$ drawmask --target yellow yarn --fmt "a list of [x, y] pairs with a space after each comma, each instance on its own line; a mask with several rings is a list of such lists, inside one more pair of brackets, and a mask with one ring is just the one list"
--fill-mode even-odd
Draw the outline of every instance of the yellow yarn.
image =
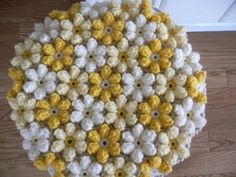
[[71, 18], [70, 17], [69, 13], [65, 11], [53, 10], [53, 11], [49, 13], [49, 17], [53, 18], [51, 19], [56, 19], [60, 21], [63, 20]]
[[111, 75], [112, 71], [110, 67], [107, 65], [106, 65], [102, 68], [101, 73], [102, 78], [107, 78]]
[[164, 103], [161, 104], [159, 108], [160, 113], [165, 114], [170, 114], [172, 110], [172, 105], [169, 103], [164, 102]]
[[148, 158], [148, 162], [151, 168], [154, 169], [158, 169], [160, 166], [162, 161], [161, 157], [157, 156], [152, 156], [154, 157], [150, 157]]
[[149, 113], [151, 110], [151, 108], [147, 102], [144, 102], [139, 104], [139, 109], [141, 112], [142, 113]]
[[[112, 73], [112, 72], [111, 68], [107, 65], [106, 65], [101, 69], [100, 73], [92, 73], [89, 75], [90, 87], [89, 94], [95, 97], [100, 97], [101, 100], [105, 102], [109, 101], [112, 95], [114, 96], [118, 95], [122, 93], [123, 89], [120, 84], [121, 80], [121, 75], [118, 73]], [[106, 85], [104, 87], [104, 83], [105, 81]]]
[[57, 38], [54, 45], [50, 44], [46, 44], [43, 46], [43, 50], [44, 56], [42, 60], [43, 63], [49, 66], [51, 66], [54, 71], [58, 71], [62, 69], [65, 66], [71, 66], [73, 63], [72, 54], [73, 56], [74, 49], [73, 45], [68, 44], [63, 40], [61, 38]]
[[55, 128], [59, 127], [60, 124], [60, 120], [56, 119], [49, 119], [47, 123], [50, 129], [57, 129]]
[[198, 83], [198, 79], [197, 78], [193, 76], [189, 76], [187, 80], [187, 86], [191, 88], [196, 88]]
[[140, 171], [145, 174], [149, 174], [151, 172], [151, 168], [148, 162], [146, 161], [145, 161], [141, 163], [140, 166]]
[[[103, 124], [99, 126], [98, 130], [93, 130], [88, 133], [88, 138], [89, 142], [87, 146], [87, 152], [90, 154], [94, 154], [97, 159], [100, 163], [104, 163], [108, 161], [109, 155], [116, 156], [120, 154], [121, 150], [119, 142], [120, 138], [120, 131], [117, 129], [110, 128], [108, 124]], [[105, 145], [104, 143], [105, 140]]]
[[[114, 40], [114, 42], [119, 42], [119, 41], [123, 36], [123, 35], [120, 31], [116, 30], [116, 32], [115, 30], [111, 36], [112, 40]], [[123, 27], [122, 26], [122, 28], [123, 28]]]
[[8, 92], [6, 96], [7, 99], [14, 98], [16, 97], [17, 93], [20, 93], [18, 92], [22, 91], [23, 86], [25, 81], [25, 76], [23, 70], [16, 68], [11, 68], [9, 69], [8, 70], [8, 75], [14, 82], [12, 87]]
[[143, 0], [140, 7], [142, 11], [141, 11], [144, 16], [148, 19], [152, 17], [153, 14], [152, 9], [152, 5], [150, 1], [148, 0]]
[[111, 25], [115, 20], [115, 19], [114, 15], [110, 12], [106, 12], [104, 16], [103, 20], [106, 26]]
[[44, 121], [51, 115], [49, 111], [42, 110], [38, 110], [36, 113], [36, 117], [35, 115], [36, 120], [40, 121]]
[[196, 77], [200, 83], [204, 83], [206, 79], [207, 75], [206, 71], [201, 71], [197, 73], [196, 76]]
[[92, 142], [88, 144], [87, 148], [87, 152], [90, 154], [95, 154], [98, 150], [100, 147], [99, 143], [96, 143]]
[[160, 58], [159, 60], [160, 68], [163, 70], [165, 70], [171, 67], [171, 62], [166, 58]]
[[161, 18], [160, 15], [156, 14], [153, 14], [150, 20], [156, 22], [156, 23], [160, 23], [161, 22]]
[[159, 132], [161, 131], [162, 124], [161, 124], [159, 119], [151, 119], [150, 124], [149, 122], [149, 127], [154, 130], [154, 131], [158, 133]]
[[48, 168], [48, 166], [45, 162], [45, 158], [41, 156], [42, 157], [40, 157], [36, 160], [34, 161], [34, 165], [37, 169], [42, 170], [47, 170]]
[[91, 86], [89, 91], [90, 92], [88, 93], [94, 97], [98, 97], [100, 94], [102, 90], [102, 88], [98, 85], [94, 85], [96, 86]]
[[98, 19], [95, 19], [92, 23], [92, 27], [98, 30], [101, 29], [99, 30], [103, 30], [105, 26], [102, 20]]
[[20, 69], [16, 68], [11, 68], [9, 69], [8, 70], [8, 76], [14, 81], [24, 81], [25, 80], [24, 71]]
[[[160, 71], [160, 67], [158, 62], [153, 62], [150, 66], [149, 70], [154, 74], [158, 74]], [[168, 68], [168, 67], [165, 66], [164, 68], [162, 64], [161, 67], [163, 70], [164, 70]]]
[[64, 174], [60, 172], [56, 172], [53, 177], [65, 177], [65, 175]]
[[94, 130], [93, 130], [89, 132], [88, 135], [88, 140], [91, 141], [97, 142], [100, 141], [100, 136], [98, 132]]
[[162, 47], [161, 46], [161, 41], [158, 39], [154, 39], [156, 40], [151, 41], [149, 45], [150, 48], [152, 52], [156, 53], [160, 51]]
[[102, 41], [104, 45], [108, 45], [112, 44], [112, 36], [110, 35], [107, 35], [103, 36], [103, 37]]
[[91, 73], [89, 76], [89, 80], [91, 84], [100, 84], [102, 81], [102, 79], [98, 73]]
[[139, 63], [142, 67], [147, 68], [145, 67], [149, 67], [152, 62], [153, 61], [149, 58], [145, 57], [141, 57], [140, 59], [139, 57]]
[[50, 96], [50, 105], [52, 106], [56, 106], [60, 100], [61, 99], [60, 95], [56, 93], [52, 93]]
[[159, 168], [160, 172], [165, 173], [163, 174], [168, 174], [172, 172], [172, 168], [171, 165], [164, 161], [162, 161], [161, 166]]
[[121, 150], [120, 145], [119, 143], [112, 143], [112, 145], [108, 146], [108, 150], [109, 152], [112, 156], [116, 156], [120, 154]]
[[99, 149], [96, 155], [97, 160], [101, 163], [106, 163], [109, 157], [109, 154], [107, 149], [102, 148], [100, 149]]
[[45, 122], [48, 124], [49, 128], [54, 129], [58, 127], [59, 125], [67, 123], [69, 120], [69, 115], [70, 117], [69, 110], [70, 112], [71, 102], [67, 99], [61, 99], [61, 97], [56, 93], [52, 93], [47, 100], [47, 98], [40, 100], [36, 103], [37, 110], [36, 111], [35, 119], [39, 121]]
[[111, 129], [109, 132], [108, 136], [107, 134], [107, 139], [110, 141], [115, 141], [115, 142], [120, 140], [121, 133], [120, 132], [118, 129]]
[[115, 18], [115, 16], [110, 12], [106, 12], [103, 18], [103, 20], [97, 19], [93, 20], [92, 25], [93, 30], [92, 34], [95, 39], [99, 40], [105, 45], [110, 45], [115, 42], [117, 43], [118, 42], [122, 39], [123, 35], [122, 30], [123, 32], [124, 26], [124, 21], [119, 20]]
[[56, 171], [59, 172], [63, 171], [65, 168], [65, 162], [64, 161], [60, 159], [57, 159], [53, 161], [53, 166]]
[[174, 120], [169, 116], [164, 114], [162, 115], [161, 115], [159, 119], [160, 121], [161, 126], [164, 127], [169, 127], [173, 125], [174, 124]]
[[194, 98], [198, 95], [198, 91], [196, 87], [192, 87], [188, 88], [187, 92], [188, 90], [188, 95], [192, 97], [193, 98]]
[[141, 9], [144, 10], [148, 10], [153, 7], [152, 6], [152, 5], [150, 0], [143, 0], [140, 6]]
[[151, 57], [152, 52], [148, 46], [144, 45], [143, 45], [141, 46], [140, 47], [139, 52], [140, 56], [147, 58]]
[[160, 98], [156, 95], [152, 95], [152, 97], [151, 95], [148, 101], [148, 102], [152, 109], [158, 107], [160, 103]]
[[110, 128], [108, 124], [102, 124], [99, 129], [99, 133], [102, 139], [103, 138], [106, 136], [107, 136], [108, 132], [109, 134]]
[[54, 153], [50, 152], [48, 153], [47, 153], [45, 157], [46, 163], [47, 165], [51, 165], [54, 161], [56, 159], [56, 155]]
[[149, 124], [151, 120], [151, 116], [148, 114], [141, 114], [139, 117], [139, 122], [140, 122], [144, 125], [145, 125]]
[[74, 19], [75, 15], [79, 12], [80, 8], [80, 3], [73, 3], [70, 8], [69, 13], [71, 19]]
[[171, 58], [173, 56], [173, 52], [171, 48], [164, 48], [166, 49], [162, 49], [160, 52], [160, 56], [164, 58]]
[[112, 83], [117, 83], [121, 82], [121, 77], [120, 73], [116, 73], [112, 74], [109, 78], [109, 81]]
[[43, 47], [43, 52], [47, 55], [54, 55], [55, 51], [55, 49], [52, 44], [45, 44]]
[[202, 104], [206, 104], [207, 103], [207, 99], [206, 95], [202, 92], [198, 93], [198, 94], [195, 99], [196, 99], [196, 101]]

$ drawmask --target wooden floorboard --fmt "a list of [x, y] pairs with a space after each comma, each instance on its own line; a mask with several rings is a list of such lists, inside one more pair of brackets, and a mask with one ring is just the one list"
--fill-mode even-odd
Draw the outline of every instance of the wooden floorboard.
[[[189, 38], [194, 50], [200, 52], [201, 56], [201, 60], [204, 67], [208, 72], [207, 84], [209, 101], [206, 112], [208, 123], [202, 132], [197, 136], [193, 140], [191, 151], [192, 153], [191, 157], [182, 163], [174, 167], [174, 172], [167, 177], [236, 177], [236, 32], [208, 32], [206, 33], [189, 33]], [[1, 0], [0, 1], [0, 71], [0, 150], [0, 177], [48, 177], [47, 173], [36, 170], [28, 159], [26, 152], [22, 150], [21, 143], [22, 139], [15, 128], [14, 123], [9, 119], [10, 109], [5, 99], [5, 95], [11, 83], [10, 79], [7, 76], [7, 69], [10, 66], [9, 61], [14, 55], [14, 44], [23, 40], [33, 29], [33, 23], [41, 21], [46, 14], [54, 9], [66, 10], [74, 0]]]

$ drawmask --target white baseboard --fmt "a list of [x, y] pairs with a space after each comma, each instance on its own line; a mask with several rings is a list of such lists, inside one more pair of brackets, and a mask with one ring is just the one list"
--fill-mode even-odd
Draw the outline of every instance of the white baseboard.
[[236, 31], [236, 23], [204, 23], [200, 24], [198, 23], [196, 24], [180, 24], [178, 25], [182, 25], [187, 27], [187, 31], [190, 32], [196, 32], [213, 31]]

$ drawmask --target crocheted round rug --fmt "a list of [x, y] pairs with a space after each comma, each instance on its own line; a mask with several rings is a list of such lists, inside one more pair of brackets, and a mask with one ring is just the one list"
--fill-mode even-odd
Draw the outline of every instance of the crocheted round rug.
[[80, 177], [84, 176], [93, 177], [146, 177], [169, 174], [174, 166], [190, 156], [190, 147], [192, 138], [206, 125], [205, 112], [205, 105], [207, 101], [205, 80], [206, 74], [200, 63], [200, 55], [192, 50], [192, 46], [188, 41], [185, 28], [177, 25], [172, 21], [168, 14], [154, 11], [151, 4], [148, 0], [130, 1], [125, 0], [120, 3], [113, 1], [96, 2], [93, 6], [87, 2], [74, 3], [68, 11], [53, 10], [43, 22], [35, 24], [35, 30], [21, 43], [15, 44], [15, 57], [10, 61], [13, 67], [9, 69], [9, 75], [14, 83], [7, 96], [10, 105], [13, 110], [10, 116], [23, 138], [23, 149], [27, 151], [29, 159], [33, 161], [35, 167], [41, 170], [47, 170], [52, 177]]

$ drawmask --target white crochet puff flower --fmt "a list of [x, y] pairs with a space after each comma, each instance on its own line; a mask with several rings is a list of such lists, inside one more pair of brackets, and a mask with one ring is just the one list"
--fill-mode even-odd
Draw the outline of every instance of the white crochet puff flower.
[[47, 67], [43, 64], [38, 65], [38, 68], [34, 69], [28, 69], [25, 71], [25, 75], [27, 79], [28, 79], [23, 86], [24, 91], [29, 94], [29, 93], [33, 93], [35, 98], [35, 99], [40, 100], [46, 97], [46, 94], [50, 94], [51, 93], [55, 90], [56, 86], [56, 73], [52, 71], [49, 72]]
[[23, 149], [28, 151], [28, 155], [29, 159], [33, 161], [34, 160], [42, 153], [44, 153], [48, 152], [49, 148], [50, 142], [49, 143], [50, 134], [49, 130], [46, 128], [41, 128], [38, 123], [34, 122], [30, 124], [29, 128], [25, 128], [20, 130], [20, 133], [23, 138], [24, 138], [23, 143]]
[[36, 30], [30, 36], [31, 39], [39, 42], [45, 44], [43, 43], [48, 43], [54, 41], [52, 40], [56, 39], [59, 33], [58, 31], [60, 30], [60, 25], [58, 21], [56, 20], [52, 20], [51, 18], [47, 17], [44, 19], [44, 23], [36, 23], [34, 29]]
[[80, 123], [80, 124], [84, 131], [89, 131], [93, 129], [94, 125], [99, 125], [103, 123], [105, 118], [104, 117], [103, 113], [104, 107], [104, 103], [101, 101], [95, 101], [93, 97], [89, 95], [85, 95], [83, 98], [83, 101], [80, 99], [73, 101], [72, 105], [74, 109], [75, 110], [71, 113], [70, 118], [71, 122]]
[[[106, 12], [107, 8], [108, 7], [103, 6], [103, 8], [100, 4], [102, 3], [96, 3], [93, 5], [92, 6], [89, 2], [85, 1], [81, 1], [83, 2], [80, 2], [80, 8], [79, 12], [85, 17], [87, 17], [91, 19], [93, 19], [98, 18], [100, 14], [98, 13], [100, 12], [105, 13], [104, 11], [104, 7]], [[102, 4], [105, 5], [105, 3]]]
[[172, 20], [171, 22], [167, 24], [167, 27], [169, 31], [174, 31], [168, 35], [170, 36], [169, 37], [167, 41], [167, 45], [174, 48], [180, 48], [184, 46], [188, 41], [187, 35], [187, 31], [186, 27], [176, 25]]
[[82, 156], [81, 158], [80, 156], [79, 162], [77, 161], [70, 162], [67, 166], [68, 171], [69, 169], [69, 173], [68, 177], [80, 177], [84, 176], [93, 177], [100, 177], [100, 174], [102, 170], [102, 165], [97, 162], [93, 162], [91, 158], [88, 156]]
[[135, 44], [139, 46], [144, 44], [145, 42], [149, 42], [154, 39], [156, 38], [156, 36], [155, 32], [157, 28], [157, 24], [155, 22], [151, 22], [147, 23], [147, 20], [144, 15], [140, 14], [135, 18], [135, 23], [132, 21], [127, 21], [125, 25], [125, 27], [127, 31], [125, 34], [125, 37], [130, 41], [134, 41]]
[[187, 76], [183, 74], [175, 74], [175, 70], [171, 68], [169, 68], [165, 73], [165, 75], [161, 74], [159, 74], [156, 76], [156, 80], [155, 93], [158, 95], [164, 95], [165, 100], [168, 102], [173, 102], [177, 99], [182, 99], [186, 97], [187, 96], [187, 92], [185, 88], [185, 84], [187, 80]]
[[131, 159], [136, 163], [141, 163], [143, 160], [144, 156], [151, 156], [155, 155], [157, 151], [155, 145], [154, 146], [154, 141], [156, 137], [156, 133], [152, 130], [145, 129], [142, 124], [137, 123], [132, 129], [132, 131], [124, 131], [122, 134], [122, 139], [124, 142], [121, 146], [122, 152], [125, 154], [130, 154]]
[[161, 131], [158, 135], [158, 139], [157, 150], [160, 156], [164, 158], [165, 161], [172, 165], [175, 165], [181, 161], [189, 157], [190, 153], [189, 146], [190, 148], [191, 139], [192, 138], [188, 135], [184, 133], [180, 133], [178, 128], [174, 126], [170, 128], [169, 128], [166, 133], [162, 132]]
[[79, 95], [83, 95], [87, 94], [89, 88], [88, 85], [88, 74], [85, 72], [81, 72], [79, 68], [77, 66], [73, 65], [70, 69], [69, 71], [65, 70], [62, 70], [57, 73], [57, 76], [61, 82], [62, 83], [58, 83], [56, 88], [57, 92], [61, 95], [67, 95], [67, 97], [71, 100], [75, 100], [77, 99]]
[[117, 106], [115, 102], [113, 101], [108, 101], [107, 103], [106, 101], [105, 107], [106, 113], [105, 118], [105, 122], [109, 124], [110, 124], [114, 123], [117, 118]]
[[130, 177], [135, 177], [136, 175], [137, 170], [137, 166], [132, 162], [126, 162], [124, 158], [125, 157], [116, 157], [113, 163], [111, 162], [109, 162], [104, 165], [104, 169], [103, 172], [105, 172], [105, 177], [123, 176]]
[[116, 128], [121, 130], [121, 131], [125, 130], [126, 126], [132, 126], [137, 123], [137, 114], [136, 116], [137, 104], [138, 106], [137, 102], [133, 101], [128, 101], [125, 95], [120, 95], [116, 98], [115, 102], [117, 107], [117, 118], [114, 123], [114, 125]]
[[127, 96], [130, 95], [132, 95], [132, 99], [138, 102], [141, 102], [145, 96], [146, 97], [147, 97], [153, 94], [154, 94], [153, 84], [155, 80], [155, 78], [154, 74], [150, 73], [146, 73], [144, 74], [142, 69], [140, 67], [136, 66], [135, 66], [132, 71], [132, 73], [124, 73], [122, 77], [122, 80], [124, 84], [124, 89], [123, 93]]
[[84, 153], [86, 150], [87, 144], [85, 140], [86, 136], [86, 132], [85, 132], [82, 130], [77, 130], [74, 124], [73, 123], [69, 123], [65, 125], [65, 129], [63, 129], [59, 128], [54, 131], [55, 140], [52, 143], [51, 147], [51, 151], [55, 153], [59, 153], [59, 152], [63, 151], [63, 156], [66, 162], [67, 161], [73, 161], [76, 157], [76, 153]]
[[139, 8], [140, 5], [142, 1], [140, 0], [122, 0], [122, 4], [118, 2], [114, 1], [105, 1], [106, 5], [105, 3], [106, 8], [114, 14], [114, 16], [118, 17], [123, 20], [125, 21], [126, 20], [135, 18], [138, 14], [140, 9]]
[[181, 129], [181, 131], [182, 131], [192, 136], [197, 134], [198, 132], [202, 130], [202, 129], [206, 124], [205, 113], [205, 105], [200, 104], [196, 103], [193, 102], [192, 98], [188, 97], [182, 101], [182, 104], [176, 104], [174, 108], [174, 112], [175, 116], [174, 117], [175, 121], [175, 125]]
[[20, 129], [24, 128], [27, 123], [31, 123], [34, 119], [34, 110], [36, 102], [37, 101], [33, 98], [29, 98], [25, 93], [21, 92], [19, 92], [16, 97], [17, 98], [12, 98], [8, 100], [9, 104], [13, 110], [10, 116], [13, 121], [15, 121], [16, 126], [19, 130]]
[[139, 48], [138, 46], [129, 46], [129, 43], [127, 39], [123, 38], [122, 38], [120, 42], [117, 44], [117, 48], [114, 46], [108, 46], [107, 49], [107, 54], [108, 56], [107, 63], [111, 68], [117, 67], [117, 70], [121, 73], [122, 73], [126, 72], [128, 68], [132, 69], [134, 66], [138, 65], [138, 61], [137, 60]]
[[199, 53], [193, 52], [192, 53], [192, 48], [191, 44], [187, 43], [189, 44], [184, 45], [182, 48], [183, 54], [185, 58], [185, 62], [181, 69], [180, 68], [181, 73], [183, 73], [187, 75], [191, 75], [201, 70], [202, 70], [202, 65], [198, 62], [200, 62], [200, 57]]
[[81, 43], [83, 39], [84, 40], [88, 40], [91, 36], [91, 21], [89, 20], [85, 20], [83, 16], [79, 13], [77, 13], [74, 18], [72, 23], [70, 20], [63, 20], [61, 21], [61, 25], [62, 31], [61, 29], [60, 35], [64, 40], [69, 41], [73, 44], [75, 45]]
[[106, 62], [105, 57], [106, 51], [106, 47], [103, 45], [98, 45], [98, 43], [94, 38], [90, 38], [87, 43], [86, 46], [86, 47], [83, 45], [77, 45], [75, 48], [75, 55], [77, 56], [75, 62], [75, 66], [76, 64], [79, 68], [83, 68], [89, 73], [93, 72], [98, 68], [104, 66]]
[[[158, 23], [157, 29], [157, 33], [158, 33], [157, 35], [158, 39], [162, 40], [160, 41], [164, 41], [168, 40], [169, 36], [168, 28], [166, 27], [164, 23], [160, 23], [159, 25]], [[169, 44], [170, 47], [173, 47], [174, 43], [173, 45]]]
[[15, 45], [15, 50], [16, 56], [11, 60], [11, 64], [16, 67], [20, 67], [21, 69], [25, 70], [31, 67], [32, 65], [37, 64], [40, 62], [42, 54], [41, 53], [41, 48], [42, 48], [40, 44], [31, 40], [32, 39], [28, 38], [23, 42], [25, 43], [19, 43]]

